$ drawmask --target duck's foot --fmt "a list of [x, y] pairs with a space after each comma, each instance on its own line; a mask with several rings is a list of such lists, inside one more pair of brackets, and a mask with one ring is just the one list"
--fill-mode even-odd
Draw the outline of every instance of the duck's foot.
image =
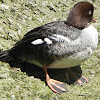
[[[87, 83], [88, 81], [88, 80], [84, 75], [83, 77], [82, 72], [80, 66], [76, 66], [78, 67], [69, 68], [67, 69], [66, 74], [67, 83], [70, 84], [74, 84], [72, 83], [76, 84], [83, 85], [83, 83]], [[77, 70], [76, 71], [76, 69], [77, 69]]]
[[50, 89], [54, 92], [60, 94], [63, 92], [66, 92], [67, 90], [65, 85], [67, 84], [64, 83], [50, 78], [47, 72], [47, 69], [45, 65], [43, 68], [45, 72], [46, 76], [46, 81]]

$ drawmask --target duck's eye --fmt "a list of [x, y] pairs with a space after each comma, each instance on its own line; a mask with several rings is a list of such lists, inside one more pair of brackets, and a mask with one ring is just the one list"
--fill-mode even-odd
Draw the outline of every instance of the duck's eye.
[[91, 9], [89, 12], [89, 15], [93, 14], [92, 13]]

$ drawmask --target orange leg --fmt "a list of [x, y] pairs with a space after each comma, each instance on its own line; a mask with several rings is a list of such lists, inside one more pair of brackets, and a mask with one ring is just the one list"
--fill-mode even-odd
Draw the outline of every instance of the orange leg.
[[83, 83], [87, 83], [88, 81], [88, 79], [84, 76], [81, 74], [71, 70], [72, 69], [68, 68], [67, 71], [66, 75], [67, 81], [69, 84], [73, 84], [73, 83], [81, 85], [83, 85]]
[[46, 77], [46, 81], [51, 90], [56, 93], [61, 94], [62, 92], [66, 92], [67, 90], [65, 86], [66, 84], [62, 82], [55, 80], [50, 78], [47, 72], [47, 67], [45, 66], [43, 66], [43, 68], [45, 72]]

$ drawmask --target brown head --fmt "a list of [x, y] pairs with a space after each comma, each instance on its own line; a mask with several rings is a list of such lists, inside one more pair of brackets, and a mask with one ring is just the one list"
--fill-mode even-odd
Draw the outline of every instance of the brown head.
[[71, 10], [67, 19], [66, 24], [71, 25], [69, 26], [73, 26], [80, 29], [85, 29], [83, 28], [87, 27], [88, 23], [91, 23], [89, 22], [93, 21], [93, 16], [94, 6], [90, 3], [86, 1], [82, 1], [84, 2], [80, 2], [75, 5], [74, 6]]

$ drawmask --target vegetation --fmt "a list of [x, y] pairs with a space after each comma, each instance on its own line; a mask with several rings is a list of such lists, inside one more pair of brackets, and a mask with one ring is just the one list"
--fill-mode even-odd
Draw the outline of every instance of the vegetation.
[[[93, 23], [93, 24], [97, 29], [99, 33], [99, 42], [97, 50], [95, 52], [91, 58], [86, 61], [81, 65], [84, 75], [88, 78], [90, 82], [86, 84], [83, 84], [83, 86], [75, 85], [70, 85], [66, 84], [66, 88], [67, 87], [69, 91], [60, 95], [54, 93], [46, 86], [44, 73], [42, 69], [35, 66], [31, 64], [25, 63], [20, 65], [20, 64], [16, 66], [12, 66], [7, 63], [0, 62], [0, 100], [100, 100], [100, 0], [86, 0], [92, 3], [95, 7], [94, 18], [98, 20], [98, 23]], [[53, 21], [62, 20], [66, 20], [68, 14], [73, 5], [82, 0], [0, 0], [0, 50], [6, 50], [12, 48], [16, 42], [20, 40], [28, 31], [34, 28], [50, 22]], [[53, 78], [64, 81], [65, 83], [66, 79], [63, 70], [49, 70], [50, 76]]]

